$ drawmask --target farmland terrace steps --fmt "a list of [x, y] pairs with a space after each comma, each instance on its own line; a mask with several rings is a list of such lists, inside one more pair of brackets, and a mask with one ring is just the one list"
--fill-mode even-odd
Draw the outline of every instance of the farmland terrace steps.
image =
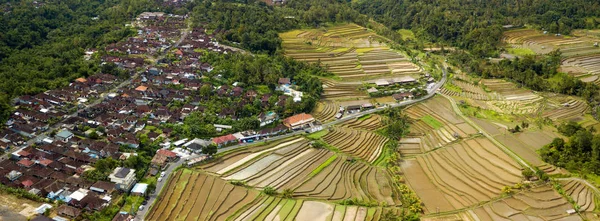
[[[222, 175], [226, 180], [251, 180], [261, 175], [278, 167], [283, 163], [288, 162], [292, 163], [291, 159], [294, 159], [299, 156], [305, 156], [302, 154], [308, 154], [308, 140], [303, 140], [303, 141], [296, 143], [290, 145], [266, 154], [262, 156], [257, 157], [248, 163], [229, 171]], [[243, 175], [247, 173], [246, 177]]]
[[428, 178], [444, 193], [449, 201], [458, 208], [466, 207], [482, 201], [487, 201], [501, 194], [501, 188], [508, 185], [513, 185], [521, 180], [519, 167], [517, 167], [512, 163], [507, 162], [496, 155], [502, 152], [492, 151], [488, 150], [475, 141], [466, 141], [451, 146], [422, 155], [417, 156], [416, 159], [423, 169]]
[[388, 174], [381, 172], [376, 168], [360, 162], [354, 162], [346, 161], [347, 157], [337, 157], [333, 163], [328, 166], [319, 173], [294, 189], [294, 196], [301, 197], [317, 198], [331, 200], [340, 200], [353, 198], [367, 200], [374, 200], [382, 202], [387, 202], [389, 206], [398, 204], [391, 198], [392, 192], [391, 182]]
[[370, 131], [374, 131], [379, 129], [384, 126], [383, 125], [381, 121], [381, 116], [379, 115], [371, 115], [369, 118], [361, 120], [357, 118], [347, 121], [341, 125], [345, 127], [353, 129], [360, 129]]
[[378, 157], [377, 153], [382, 151], [380, 151], [388, 140], [386, 137], [371, 132], [351, 129], [349, 128], [337, 127], [322, 138], [324, 141], [346, 153], [359, 157], [370, 162], [374, 162]]
[[590, 190], [588, 186], [576, 180], [571, 180], [567, 181], [561, 181], [564, 191], [565, 189], [565, 194], [569, 195], [580, 207], [582, 211], [594, 211], [596, 207], [595, 203], [598, 199], [593, 190]]

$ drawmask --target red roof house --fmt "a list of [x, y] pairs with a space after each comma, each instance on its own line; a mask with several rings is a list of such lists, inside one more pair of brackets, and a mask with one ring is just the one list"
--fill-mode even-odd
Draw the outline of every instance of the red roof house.
[[212, 140], [216, 145], [221, 146], [226, 144], [231, 143], [237, 140], [237, 138], [231, 134], [230, 134], [222, 136], [213, 138]]
[[20, 166], [26, 167], [28, 168], [34, 165], [36, 163], [28, 159], [23, 159], [19, 161], [16, 163]]

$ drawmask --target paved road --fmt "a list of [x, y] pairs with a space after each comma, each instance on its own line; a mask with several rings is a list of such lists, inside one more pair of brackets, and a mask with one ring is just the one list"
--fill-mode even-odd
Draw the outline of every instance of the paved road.
[[155, 190], [152, 194], [149, 195], [149, 199], [146, 206], [145, 206], [143, 210], [138, 210], [136, 215], [134, 218], [135, 221], [143, 220], [142, 218], [146, 216], [146, 215], [149, 211], [151, 206], [154, 202], [160, 193], [164, 186], [168, 183], [169, 177], [175, 169], [182, 165], [185, 161], [185, 159], [181, 159], [177, 161], [177, 162], [169, 164], [169, 165], [165, 171], [165, 175], [162, 180], [161, 182], [157, 182]]

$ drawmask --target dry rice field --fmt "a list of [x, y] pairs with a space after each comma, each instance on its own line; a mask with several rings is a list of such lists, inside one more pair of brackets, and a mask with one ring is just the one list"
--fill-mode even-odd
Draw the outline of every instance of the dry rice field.
[[337, 205], [333, 203], [298, 199], [287, 199], [268, 196], [257, 191], [240, 186], [233, 185], [217, 177], [195, 170], [183, 169], [174, 173], [167, 187], [149, 213], [145, 220], [237, 220], [241, 221], [250, 220], [265, 220], [274, 221], [278, 220], [335, 221], [343, 221], [347, 220], [358, 221], [373, 221], [381, 219], [382, 214], [389, 212], [400, 214], [400, 210], [393, 207], [369, 207]]
[[576, 98], [568, 97], [555, 97], [549, 100], [547, 108], [542, 112], [542, 117], [546, 118], [550, 118], [552, 120], [565, 120], [574, 119], [578, 118], [582, 116], [589, 110], [589, 106], [584, 102]]
[[511, 114], [534, 114], [539, 112], [542, 107], [543, 109], [542, 101], [544, 98], [530, 90], [517, 87], [514, 83], [498, 79], [483, 79], [481, 82], [485, 87], [501, 96], [496, 100], [487, 101], [488, 106], [493, 110], [500, 113]]
[[[404, 111], [413, 122], [411, 125], [409, 135], [400, 140], [400, 151], [403, 156], [410, 156], [427, 152], [446, 145], [455, 141], [460, 138], [465, 138], [477, 133], [478, 131], [467, 123], [457, 116], [451, 108], [449, 101], [441, 97], [436, 97], [424, 102], [410, 107]], [[433, 118], [443, 126], [436, 128], [424, 121], [423, 118]]]
[[313, 116], [318, 120], [322, 122], [326, 122], [329, 121], [334, 120], [336, 114], [340, 109], [340, 105], [337, 103], [333, 101], [325, 101], [321, 102], [318, 102], [315, 108], [312, 113], [312, 117]]
[[285, 221], [289, 220], [306, 221], [371, 221], [380, 220], [383, 214], [389, 212], [400, 214], [398, 210], [392, 207], [388, 208], [376, 207], [348, 206], [340, 205], [317, 201], [286, 199], [265, 196], [261, 196], [234, 215], [231, 220], [237, 221], [260, 220], [266, 220], [271, 221], [280, 220]]
[[600, 53], [600, 48], [594, 46], [594, 44], [597, 40], [587, 37], [565, 36], [557, 36], [553, 34], [545, 34], [540, 31], [528, 29], [519, 29], [505, 32], [503, 40], [514, 48], [528, 48], [539, 54], [544, 54], [552, 51], [556, 49], [560, 49], [564, 57], [569, 57], [581, 55]]
[[378, 158], [382, 151], [383, 147], [388, 140], [388, 139], [381, 135], [372, 132], [341, 127], [337, 127], [323, 137], [323, 140], [329, 144], [339, 149], [343, 152], [363, 159], [369, 162], [374, 162]]
[[381, 116], [373, 114], [369, 118], [365, 119], [361, 119], [357, 118], [347, 121], [340, 126], [359, 130], [375, 131], [383, 127]]
[[596, 208], [596, 202], [598, 202], [599, 197], [593, 190], [583, 183], [579, 181], [575, 180], [571, 180], [567, 181], [561, 181], [561, 184], [566, 195], [570, 196], [577, 204], [579, 207], [579, 211], [588, 212], [593, 212]]
[[566, 213], [566, 210], [573, 209], [571, 205], [549, 185], [544, 185], [521, 191], [511, 196], [492, 201], [481, 206], [471, 209], [453, 214], [440, 216], [432, 216], [423, 218], [422, 220], [431, 221], [465, 220], [474, 221], [546, 221], [578, 221], [583, 219], [576, 214], [570, 215]]
[[[392, 197], [392, 193], [395, 191], [391, 183], [390, 176], [386, 170], [341, 155], [337, 155], [326, 149], [318, 149], [309, 147], [309, 140], [302, 138], [292, 138], [284, 141], [280, 141], [248, 150], [237, 151], [224, 156], [225, 161], [212, 163], [201, 166], [202, 169], [219, 176], [223, 179], [243, 181], [248, 185], [260, 189], [269, 186], [281, 191], [288, 189], [292, 190], [295, 197], [327, 200], [360, 199], [370, 201], [385, 202], [389, 205], [398, 205], [398, 201]], [[369, 147], [369, 151], [375, 151], [375, 148]]]
[[229, 184], [223, 180], [200, 172], [188, 170], [180, 170], [174, 173], [169, 183], [165, 188], [159, 199], [153, 206], [146, 218], [148, 220], [225, 220], [239, 209], [251, 202], [258, 196], [258, 192]]
[[466, 207], [490, 200], [501, 195], [501, 189], [505, 186], [511, 186], [521, 181], [521, 166], [519, 165], [499, 148], [485, 138], [474, 138], [465, 140], [425, 154], [416, 156], [414, 160], [407, 160], [401, 164], [408, 183], [422, 200], [428, 213], [438, 211], [449, 211]]
[[366, 93], [358, 90], [364, 81], [384, 77], [396, 77], [408, 75], [420, 75], [421, 68], [413, 64], [403, 55], [390, 49], [386, 44], [387, 40], [368, 30], [355, 24], [347, 24], [326, 28], [306, 30], [297, 30], [279, 34], [283, 41], [282, 45], [285, 50], [285, 55], [297, 60], [320, 64], [341, 79], [340, 81], [322, 79], [324, 84], [324, 91], [323, 98], [329, 100], [368, 97]]
[[570, 220], [582, 220], [578, 215], [569, 215], [565, 212], [573, 207], [559, 194], [547, 184], [546, 186], [536, 187], [529, 190], [518, 193], [511, 197], [485, 205], [485, 206], [477, 208], [469, 212], [479, 220], [483, 221], [510, 220]]

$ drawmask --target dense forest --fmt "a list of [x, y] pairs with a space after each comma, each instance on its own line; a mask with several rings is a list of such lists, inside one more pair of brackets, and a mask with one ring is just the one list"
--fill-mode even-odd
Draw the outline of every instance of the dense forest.
[[11, 110], [10, 102], [12, 98], [26, 94], [35, 94], [47, 90], [65, 86], [75, 78], [90, 75], [98, 72], [98, 61], [84, 61], [83, 53], [86, 48], [99, 48], [104, 45], [118, 41], [136, 33], [123, 25], [141, 12], [157, 8], [153, 0], [118, 0], [96, 1], [92, 0], [40, 1], [36, 4], [32, 1], [0, 1], [0, 6], [4, 11], [0, 19], [0, 54], [0, 122], [4, 122], [10, 114]]
[[543, 160], [554, 165], [565, 168], [572, 171], [578, 171], [584, 174], [590, 173], [600, 174], [600, 137], [593, 128], [585, 129], [576, 123], [570, 122], [572, 123], [566, 123], [559, 126], [559, 132], [568, 137], [567, 141], [561, 138], [554, 139], [551, 144], [547, 145], [538, 151], [539, 152]]
[[600, 16], [600, 2], [593, 0], [575, 0], [555, 1], [533, 0], [499, 0], [477, 1], [447, 0], [433, 0], [421, 1], [405, 0], [401, 1], [395, 0], [360, 0], [352, 3], [352, 7], [362, 13], [370, 16], [394, 30], [403, 29], [408, 29], [413, 31], [418, 39], [434, 42], [441, 42], [470, 50], [476, 55], [484, 57], [496, 55], [504, 25], [522, 26], [528, 25], [554, 33], [569, 34], [573, 29], [582, 28], [594, 29], [599, 27], [600, 21], [592, 18]]

